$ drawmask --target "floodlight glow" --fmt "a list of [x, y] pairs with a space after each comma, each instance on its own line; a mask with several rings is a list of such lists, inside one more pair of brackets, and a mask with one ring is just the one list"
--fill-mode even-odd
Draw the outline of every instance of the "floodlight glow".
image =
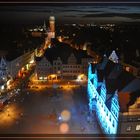
[[[88, 74], [88, 83], [87, 87], [89, 104], [89, 110], [91, 113], [94, 109], [95, 110], [99, 123], [105, 134], [117, 134], [118, 124], [119, 108], [120, 108], [119, 105], [117, 93], [117, 89], [115, 92], [113, 98], [112, 96], [110, 103], [111, 101], [110, 110], [106, 105], [106, 96], [107, 92], [105, 78], [102, 83], [99, 84], [98, 79], [97, 69], [93, 74], [91, 64], [89, 65]], [[97, 91], [97, 87], [99, 89], [100, 87], [100, 90]]]

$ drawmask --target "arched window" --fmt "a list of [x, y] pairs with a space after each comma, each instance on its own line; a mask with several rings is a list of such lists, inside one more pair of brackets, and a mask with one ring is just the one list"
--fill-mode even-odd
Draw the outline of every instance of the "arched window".
[[114, 119], [112, 125], [114, 128], [115, 124]]
[[103, 102], [102, 104], [102, 109], [103, 107]]
[[107, 111], [107, 117], [108, 115], [108, 109]]
[[118, 117], [118, 113], [116, 111], [115, 113], [116, 117]]
[[109, 120], [111, 121], [111, 114]]

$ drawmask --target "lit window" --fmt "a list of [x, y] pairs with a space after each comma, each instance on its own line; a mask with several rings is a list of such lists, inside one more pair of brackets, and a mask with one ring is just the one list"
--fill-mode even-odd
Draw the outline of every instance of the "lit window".
[[126, 131], [129, 131], [127, 132], [131, 131], [132, 127], [131, 126], [127, 126]]
[[140, 121], [140, 118], [137, 118], [138, 121]]
[[136, 131], [140, 131], [140, 124], [139, 124], [137, 125], [136, 126]]
[[43, 77], [39, 77], [39, 80], [43, 80]]
[[126, 71], [128, 71], [129, 73], [130, 69], [129, 67], [128, 67], [126, 67]]

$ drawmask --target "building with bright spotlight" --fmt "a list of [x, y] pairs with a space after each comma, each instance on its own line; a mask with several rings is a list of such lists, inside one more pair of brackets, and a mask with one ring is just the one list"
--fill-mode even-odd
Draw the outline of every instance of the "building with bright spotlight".
[[119, 63], [118, 59], [115, 55], [111, 56], [110, 54], [109, 60], [105, 55], [101, 62], [97, 64], [92, 64], [94, 63], [89, 64], [88, 73], [88, 85], [87, 89], [89, 102], [89, 109], [91, 113], [95, 111], [99, 123], [102, 129], [105, 134], [126, 134], [130, 133], [135, 134], [139, 134], [140, 130], [139, 128], [140, 124], [139, 113], [140, 115], [140, 99], [138, 98], [140, 95], [140, 80], [124, 70], [122, 65]]

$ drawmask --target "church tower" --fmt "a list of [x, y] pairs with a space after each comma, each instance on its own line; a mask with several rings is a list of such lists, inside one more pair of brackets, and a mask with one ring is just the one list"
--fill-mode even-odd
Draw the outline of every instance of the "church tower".
[[118, 57], [115, 51], [116, 50], [113, 50], [109, 57], [109, 59], [115, 63], [118, 63], [119, 58]]
[[49, 21], [50, 27], [50, 31], [52, 35], [52, 38], [55, 38], [55, 17], [54, 16], [50, 16]]

